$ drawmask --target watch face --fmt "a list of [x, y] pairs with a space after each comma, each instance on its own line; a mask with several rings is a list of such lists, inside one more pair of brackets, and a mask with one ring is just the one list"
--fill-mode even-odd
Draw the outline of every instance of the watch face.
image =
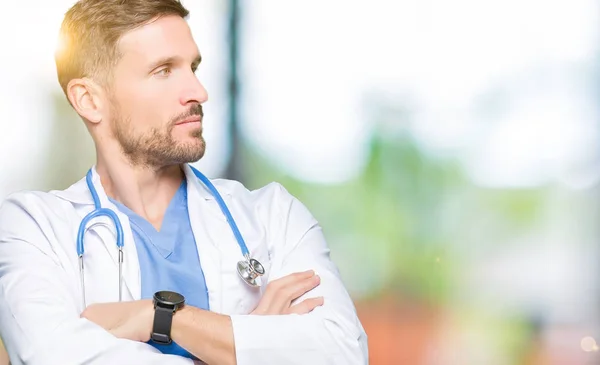
[[156, 300], [162, 303], [170, 305], [178, 305], [183, 303], [185, 299], [184, 298], [181, 294], [175, 292], [169, 291], [160, 291], [154, 294], [154, 296]]

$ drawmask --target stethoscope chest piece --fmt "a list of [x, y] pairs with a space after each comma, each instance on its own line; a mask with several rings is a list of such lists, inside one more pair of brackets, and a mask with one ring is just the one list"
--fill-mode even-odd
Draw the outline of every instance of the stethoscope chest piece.
[[258, 260], [251, 258], [246, 257], [246, 259], [238, 262], [237, 266], [237, 270], [240, 277], [249, 285], [253, 287], [259, 287], [260, 283], [256, 279], [260, 276], [264, 275], [265, 271], [264, 267]]

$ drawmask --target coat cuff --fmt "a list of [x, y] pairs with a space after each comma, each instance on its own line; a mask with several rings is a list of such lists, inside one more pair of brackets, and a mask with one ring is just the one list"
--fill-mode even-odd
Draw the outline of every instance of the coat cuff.
[[303, 315], [291, 314], [289, 315], [231, 315], [237, 363], [239, 365], [245, 365], [261, 363], [268, 364], [297, 363], [323, 364], [328, 363], [327, 359], [333, 357], [337, 348], [321, 323], [321, 319], [310, 315]]

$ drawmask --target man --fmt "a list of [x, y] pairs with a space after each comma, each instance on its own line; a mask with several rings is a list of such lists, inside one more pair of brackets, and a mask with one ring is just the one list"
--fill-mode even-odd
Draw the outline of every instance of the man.
[[[202, 158], [205, 148], [202, 132], [202, 106], [208, 95], [194, 74], [202, 59], [186, 22], [188, 11], [176, 0], [80, 0], [66, 14], [61, 30], [61, 46], [56, 55], [58, 79], [71, 105], [82, 118], [91, 135], [97, 151], [97, 162], [85, 178], [63, 191], [14, 193], [0, 207], [0, 332], [13, 364], [186, 364], [200, 361], [211, 364], [367, 364], [366, 336], [334, 264], [329, 260], [329, 252], [319, 225], [304, 206], [276, 183], [251, 192], [233, 180], [213, 180], [217, 195], [197, 177], [188, 163]], [[262, 263], [265, 275], [257, 277], [259, 288], [248, 284], [237, 274], [238, 262], [248, 266], [250, 256]], [[249, 250], [249, 258], [243, 259], [242, 247], [220, 203], [227, 205]], [[101, 207], [105, 212], [91, 220], [80, 233], [80, 222], [91, 212]], [[119, 219], [123, 231], [106, 215], [106, 210]], [[116, 246], [121, 233], [124, 238], [122, 257]]]

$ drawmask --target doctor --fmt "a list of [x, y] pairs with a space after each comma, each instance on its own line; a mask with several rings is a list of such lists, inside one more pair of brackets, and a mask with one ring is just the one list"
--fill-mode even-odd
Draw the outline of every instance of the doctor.
[[[188, 164], [200, 159], [204, 153], [202, 106], [208, 95], [194, 74], [202, 59], [186, 22], [188, 11], [176, 0], [80, 0], [67, 12], [61, 29], [62, 45], [56, 55], [58, 79], [71, 105], [82, 118], [95, 144], [98, 159], [85, 178], [63, 191], [15, 193], [7, 198], [0, 207], [0, 333], [13, 364], [189, 364], [200, 362], [212, 364], [367, 364], [367, 338], [330, 255], [320, 226], [305, 207], [276, 182], [251, 192], [236, 181], [222, 180], [202, 181]], [[86, 216], [99, 209], [112, 213], [99, 215], [79, 226]], [[241, 279], [238, 267], [255, 270], [250, 278]], [[235, 220], [235, 229], [227, 215]]]

